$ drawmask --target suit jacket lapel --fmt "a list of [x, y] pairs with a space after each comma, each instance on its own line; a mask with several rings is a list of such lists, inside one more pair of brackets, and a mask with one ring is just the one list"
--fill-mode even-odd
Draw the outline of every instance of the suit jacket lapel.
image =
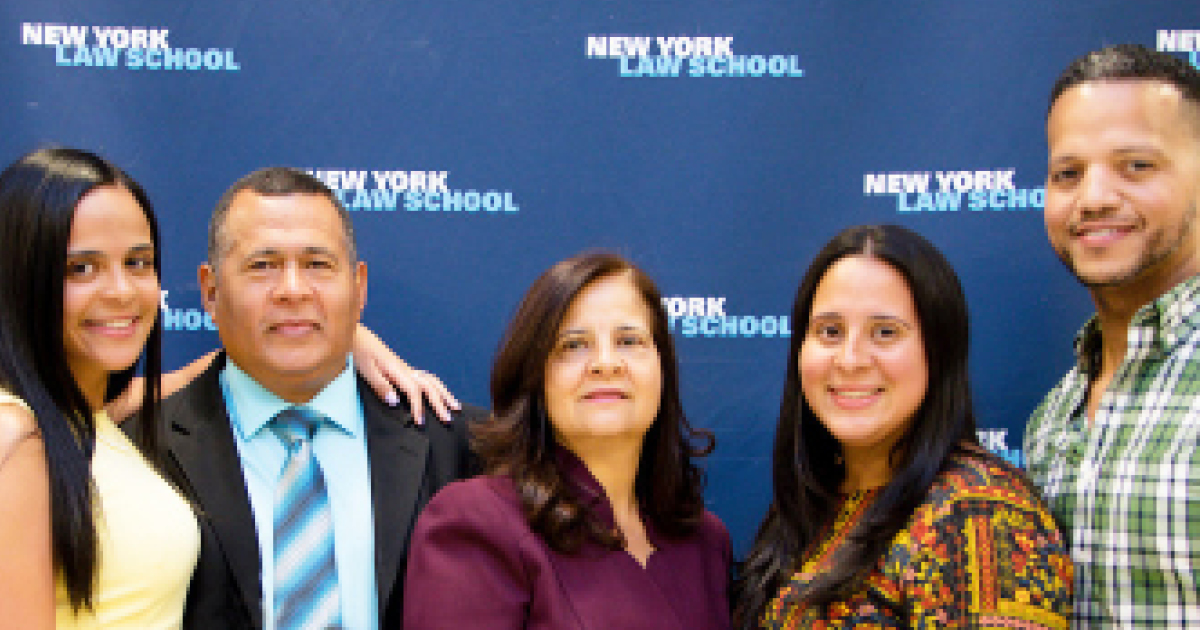
[[176, 413], [168, 419], [167, 444], [170, 456], [185, 474], [186, 480], [202, 509], [202, 517], [208, 519], [217, 537], [220, 549], [212, 552], [222, 554], [233, 574], [256, 627], [261, 627], [260, 558], [257, 531], [243, 477], [242, 468], [219, 381], [219, 374], [225, 363], [223, 352], [202, 375], [197, 378], [188, 398], [181, 401], [183, 409], [191, 409], [194, 413]]
[[385, 610], [394, 588], [401, 588], [396, 579], [406, 570], [402, 564], [419, 502], [428, 499], [421, 495], [430, 442], [415, 426], [409, 414], [401, 408], [389, 409], [359, 378], [359, 388], [367, 434], [367, 445], [370, 467], [374, 521], [376, 564], [376, 579], [381, 610]]

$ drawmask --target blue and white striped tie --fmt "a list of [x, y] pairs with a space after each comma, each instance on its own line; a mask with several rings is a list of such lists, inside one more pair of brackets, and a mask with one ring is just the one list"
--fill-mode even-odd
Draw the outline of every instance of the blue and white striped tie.
[[333, 522], [322, 472], [313, 453], [313, 436], [325, 417], [314, 411], [301, 407], [291, 407], [279, 413], [272, 421], [272, 428], [287, 447], [287, 458], [276, 489], [274, 512], [274, 607], [277, 630], [326, 630], [340, 627], [340, 600], [334, 556]]

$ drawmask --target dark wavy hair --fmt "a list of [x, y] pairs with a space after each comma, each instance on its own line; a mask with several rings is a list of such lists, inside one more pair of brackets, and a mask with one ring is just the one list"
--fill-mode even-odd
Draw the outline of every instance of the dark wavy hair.
[[815, 579], [802, 598], [808, 605], [822, 605], [853, 592], [881, 557], [890, 541], [906, 524], [953, 453], [969, 450], [972, 455], [991, 458], [978, 447], [968, 375], [968, 312], [963, 290], [948, 261], [924, 238], [902, 226], [883, 225], [851, 227], [836, 235], [818, 254], [799, 285], [791, 315], [797, 329], [791, 340], [773, 456], [773, 497], [764, 521], [760, 526], [736, 586], [735, 627], [755, 628], [769, 602], [814, 550], [814, 544], [836, 516], [839, 488], [845, 476], [839, 443], [817, 417], [804, 397], [798, 366], [815, 292], [831, 265], [848, 256], [867, 256], [887, 263], [904, 277], [916, 307], [929, 374], [928, 389], [909, 427], [892, 448], [893, 474], [853, 531], [835, 569]]
[[560, 473], [556, 458], [556, 443], [548, 423], [544, 393], [546, 367], [560, 325], [576, 296], [587, 286], [600, 279], [622, 274], [630, 278], [652, 315], [652, 338], [659, 354], [662, 376], [662, 395], [657, 415], [645, 438], [635, 480], [635, 491], [644, 518], [665, 535], [677, 537], [693, 532], [703, 512], [703, 473], [692, 460], [711, 452], [715, 440], [710, 432], [692, 427], [685, 417], [680, 399], [676, 359], [661, 296], [651, 279], [629, 261], [612, 253], [591, 250], [560, 262], [541, 275], [526, 293], [506, 331], [493, 366], [491, 381], [493, 414], [490, 420], [474, 427], [474, 443], [489, 473], [505, 475], [513, 480], [530, 525], [554, 550], [573, 554], [586, 538], [615, 549], [624, 545], [620, 534], [606, 529], [583, 507]]
[[1200, 70], [1179, 57], [1163, 52], [1153, 50], [1137, 44], [1120, 44], [1090, 52], [1072, 61], [1056, 80], [1052, 88], [1049, 101], [1050, 108], [1065, 91], [1081, 83], [1109, 80], [1139, 80], [1160, 81], [1177, 87], [1192, 106], [1192, 120], [1200, 130]]
[[[98, 558], [90, 466], [95, 444], [94, 413], [72, 375], [65, 354], [63, 323], [65, 267], [73, 219], [80, 200], [96, 187], [118, 186], [130, 191], [142, 209], [149, 224], [156, 254], [160, 248], [156, 220], [144, 190], [116, 166], [89, 152], [67, 148], [45, 148], [27, 154], [0, 173], [0, 381], [5, 389], [24, 400], [33, 410], [45, 451], [49, 481], [54, 565], [74, 609], [90, 608]], [[140, 411], [126, 422], [134, 422], [138, 445], [154, 465], [162, 464], [157, 418], [161, 365], [161, 318], [155, 322], [140, 360], [146, 383]], [[130, 384], [136, 365], [110, 375], [106, 395], [112, 398]], [[160, 259], [155, 255], [155, 274], [160, 277]]]

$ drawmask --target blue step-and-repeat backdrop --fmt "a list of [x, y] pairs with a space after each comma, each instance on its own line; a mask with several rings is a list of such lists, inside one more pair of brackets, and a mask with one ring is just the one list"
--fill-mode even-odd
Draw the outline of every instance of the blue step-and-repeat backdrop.
[[827, 0], [627, 0], [581, 3], [472, 0], [363, 0], [162, 2], [155, 0], [24, 0], [0, 5], [0, 161], [52, 142], [95, 150], [116, 162], [147, 187], [163, 225], [166, 364], [174, 368], [218, 343], [200, 304], [195, 269], [204, 259], [206, 222], [216, 198], [235, 178], [264, 165], [304, 167], [330, 184], [351, 210], [371, 274], [366, 321], [413, 364], [437, 373], [462, 399], [487, 405], [487, 377], [500, 334], [526, 287], [551, 263], [589, 247], [613, 248], [645, 266], [664, 291], [678, 347], [686, 408], [693, 423], [716, 431], [719, 447], [707, 463], [709, 506], [729, 525], [738, 551], [744, 551], [769, 497], [769, 458], [789, 338], [801, 326], [787, 317], [795, 288], [810, 258], [829, 237], [850, 224], [891, 222], [917, 229], [947, 253], [965, 284], [973, 322], [972, 371], [984, 443], [1017, 463], [1024, 424], [1034, 406], [1071, 363], [1071, 337], [1091, 310], [1090, 301], [1047, 246], [1042, 220], [1047, 92], [1060, 70], [1077, 55], [1104, 45], [1134, 41], [1200, 63], [1200, 8], [1183, 0], [864, 3]]

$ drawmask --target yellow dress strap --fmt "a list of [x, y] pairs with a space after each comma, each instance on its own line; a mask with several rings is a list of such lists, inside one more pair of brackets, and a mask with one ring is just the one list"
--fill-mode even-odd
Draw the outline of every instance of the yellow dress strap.
[[25, 401], [1, 388], [0, 389], [0, 404], [6, 404], [18, 406], [28, 410], [32, 411]]

